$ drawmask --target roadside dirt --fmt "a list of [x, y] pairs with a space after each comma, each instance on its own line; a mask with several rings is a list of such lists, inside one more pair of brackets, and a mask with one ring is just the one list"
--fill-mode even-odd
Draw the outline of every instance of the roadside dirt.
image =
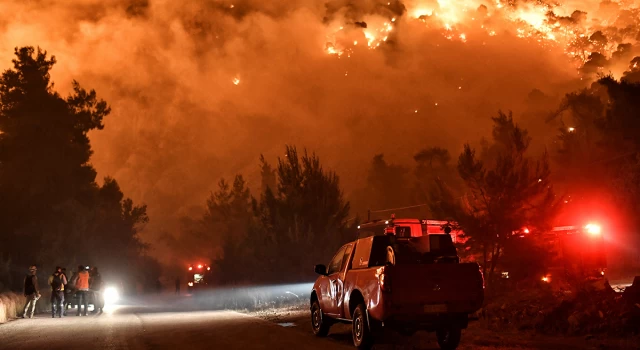
[[[504, 350], [527, 349], [562, 350], [595, 349], [607, 349], [636, 350], [640, 349], [640, 339], [636, 337], [625, 339], [616, 339], [590, 336], [582, 337], [564, 337], [544, 336], [531, 332], [508, 332], [492, 331], [485, 328], [481, 321], [471, 322], [469, 328], [464, 331], [460, 350]], [[306, 305], [286, 308], [265, 310], [247, 313], [254, 316], [307, 335], [313, 337], [310, 326], [310, 315]], [[378, 345], [374, 349], [395, 350], [401, 350], [410, 349], [414, 350], [439, 349], [434, 334], [425, 332], [419, 332], [410, 337], [404, 337], [398, 334], [391, 333], [388, 340], [388, 344]], [[351, 344], [351, 329], [349, 324], [337, 324], [332, 327], [328, 339], [341, 344]]]

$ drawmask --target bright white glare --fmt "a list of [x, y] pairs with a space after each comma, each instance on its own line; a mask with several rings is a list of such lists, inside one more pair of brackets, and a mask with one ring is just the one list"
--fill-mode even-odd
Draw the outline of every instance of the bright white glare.
[[104, 292], [104, 301], [105, 305], [112, 305], [118, 302], [119, 298], [120, 298], [118, 290], [114, 287], [107, 287]]
[[599, 235], [601, 232], [601, 228], [599, 225], [593, 224], [590, 223], [585, 226], [585, 230], [586, 229], [588, 233], [595, 235]]

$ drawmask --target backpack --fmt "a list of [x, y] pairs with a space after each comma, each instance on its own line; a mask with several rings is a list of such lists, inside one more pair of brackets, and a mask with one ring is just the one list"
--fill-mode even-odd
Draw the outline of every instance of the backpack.
[[62, 281], [61, 275], [59, 274], [54, 274], [52, 279], [51, 286], [53, 291], [60, 291], [63, 284]]

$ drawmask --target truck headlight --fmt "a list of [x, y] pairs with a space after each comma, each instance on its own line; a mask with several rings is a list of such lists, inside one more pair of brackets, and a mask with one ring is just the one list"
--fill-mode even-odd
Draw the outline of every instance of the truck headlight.
[[104, 301], [105, 305], [111, 305], [116, 303], [119, 299], [120, 298], [118, 290], [114, 287], [106, 287], [104, 291]]

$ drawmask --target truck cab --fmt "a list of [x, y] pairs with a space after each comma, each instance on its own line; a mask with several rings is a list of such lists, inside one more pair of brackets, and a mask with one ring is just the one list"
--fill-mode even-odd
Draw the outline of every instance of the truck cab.
[[364, 224], [360, 226], [357, 240], [341, 247], [327, 265], [317, 265], [315, 269], [320, 276], [314, 285], [311, 295], [311, 316], [314, 333], [318, 336], [326, 336], [332, 324], [339, 322], [351, 322], [354, 346], [363, 350], [372, 346], [374, 335], [385, 329], [393, 329], [409, 335], [418, 330], [436, 331], [441, 349], [455, 349], [460, 341], [461, 330], [467, 326], [468, 314], [476, 311], [481, 307], [484, 297], [484, 282], [478, 265], [474, 263], [460, 263], [450, 234], [428, 234], [421, 219], [395, 219]]

